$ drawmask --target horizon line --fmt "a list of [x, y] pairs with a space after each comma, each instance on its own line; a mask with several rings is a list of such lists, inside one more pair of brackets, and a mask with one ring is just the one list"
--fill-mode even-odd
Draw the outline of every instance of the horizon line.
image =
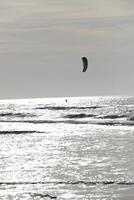
[[60, 99], [75, 98], [99, 98], [103, 97], [102, 98], [106, 97], [108, 98], [115, 97], [119, 98], [117, 97], [125, 97], [127, 98], [134, 97], [133, 95], [95, 95], [91, 96], [66, 96], [52, 97], [38, 97], [24, 98], [26, 97], [22, 98], [14, 98], [4, 99], [0, 99], [0, 102], [5, 101], [15, 101], [22, 100], [20, 101], [33, 100], [43, 100], [56, 99]]

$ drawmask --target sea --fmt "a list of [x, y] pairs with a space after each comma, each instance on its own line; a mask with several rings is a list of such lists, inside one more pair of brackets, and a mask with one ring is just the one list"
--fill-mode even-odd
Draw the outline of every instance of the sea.
[[114, 96], [107, 96], [105, 97], [75, 97], [55, 98], [11, 100], [1, 100], [0, 103], [0, 200], [47, 200], [51, 199], [62, 200], [134, 200], [134, 97]]

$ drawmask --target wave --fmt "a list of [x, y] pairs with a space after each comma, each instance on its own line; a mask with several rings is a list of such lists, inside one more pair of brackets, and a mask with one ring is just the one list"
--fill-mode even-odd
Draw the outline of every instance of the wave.
[[[92, 114], [87, 114], [81, 113], [79, 114], [69, 114], [64, 116], [64, 118], [84, 118], [93, 117], [97, 119], [113, 119], [124, 118], [128, 116], [126, 115], [111, 115], [99, 116]], [[133, 119], [134, 121], [134, 116]]]
[[89, 122], [83, 121], [69, 120], [9, 120], [11, 121], [7, 120], [0, 120], [0, 122], [15, 123], [25, 123], [40, 124], [56, 124], [60, 123], [71, 124], [86, 124]]
[[125, 121], [119, 120], [121, 121], [117, 120], [101, 120], [97, 119], [83, 120], [84, 121], [80, 120], [71, 119], [69, 120], [0, 120], [0, 122], [5, 123], [5, 122], [8, 123], [23, 123], [40, 124], [56, 124], [60, 123], [65, 124], [86, 124], [97, 125], [114, 126], [134, 126], [134, 121], [124, 120]]
[[82, 118], [95, 117], [97, 115], [91, 114], [86, 114], [80, 113], [82, 114], [69, 114], [64, 116], [64, 118]]
[[126, 115], [119, 115], [115, 114], [117, 115], [111, 115], [99, 116], [96, 118], [101, 119], [113, 119], [124, 118], [128, 116]]
[[40, 197], [41, 199], [47, 197], [51, 199], [57, 199], [57, 197], [55, 196], [49, 195], [51, 194], [47, 194], [35, 193], [30, 193], [28, 194], [34, 198], [35, 197]]
[[38, 133], [43, 133], [41, 132], [37, 131], [39, 132], [35, 131], [0, 131], [0, 135], [1, 135], [5, 134], [3, 135], [8, 134], [25, 134]]
[[9, 112], [5, 113], [0, 113], [0, 117], [22, 117], [23, 118], [28, 116], [29, 117], [35, 117], [36, 115], [35, 114], [27, 113], [16, 113]]
[[50, 182], [52, 181], [46, 182], [41, 182], [43, 181], [39, 182], [0, 182], [0, 185], [32, 185], [43, 184], [41, 185], [50, 184], [54, 184], [61, 185], [59, 184], [70, 185], [77, 185], [81, 184], [88, 185], [99, 185], [97, 184], [106, 185], [114, 185], [112, 184], [121, 185], [134, 185], [134, 182], [132, 181], [133, 182], [129, 181], [118, 181], [108, 180], [104, 180], [102, 181], [73, 181], [75, 182], [67, 181], [56, 181]]
[[66, 106], [47, 106], [43, 107], [36, 107], [35, 109], [43, 110], [47, 109], [48, 110], [65, 110], [78, 109], [95, 109], [104, 107], [102, 106], [91, 106], [87, 107], [73, 106], [68, 107]]

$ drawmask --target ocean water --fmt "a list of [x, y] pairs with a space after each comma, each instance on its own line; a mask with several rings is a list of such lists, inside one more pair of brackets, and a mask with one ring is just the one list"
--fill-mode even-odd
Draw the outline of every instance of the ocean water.
[[134, 97], [78, 97], [76, 98], [62, 98], [38, 99], [0, 101], [0, 200], [38, 200], [42, 199], [73, 200], [116, 200], [134, 200]]

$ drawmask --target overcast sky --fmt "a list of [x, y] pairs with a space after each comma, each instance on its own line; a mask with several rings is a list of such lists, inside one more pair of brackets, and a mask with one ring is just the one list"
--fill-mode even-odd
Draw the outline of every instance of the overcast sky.
[[[70, 96], [117, 95], [134, 95], [134, 0], [55, 0], [0, 0], [0, 99], [15, 98], [30, 98]], [[82, 56], [87, 56], [89, 61], [89, 67], [86, 73], [82, 73]]]

